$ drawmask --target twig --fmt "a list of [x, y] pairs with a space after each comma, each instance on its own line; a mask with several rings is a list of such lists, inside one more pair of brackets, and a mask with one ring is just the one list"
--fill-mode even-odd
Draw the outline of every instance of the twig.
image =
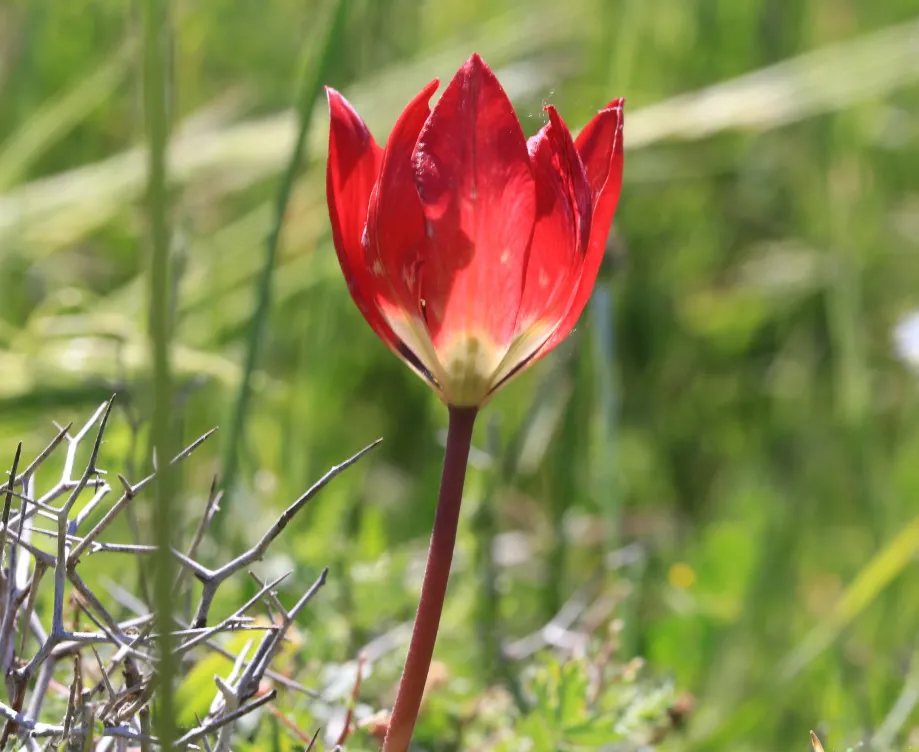
[[326, 474], [284, 511], [270, 528], [266, 531], [258, 542], [247, 551], [214, 571], [202, 569], [195, 574], [203, 585], [198, 607], [192, 623], [193, 627], [202, 627], [206, 625], [210, 606], [217, 589], [225, 580], [261, 558], [271, 544], [301, 509], [334, 478], [378, 445], [383, 439], [377, 439], [345, 461], [332, 467]]
[[[178, 646], [175, 650], [177, 654], [181, 654], [204, 641], [215, 634], [221, 631], [226, 620], [210, 628], [196, 627], [192, 627], [196, 632], [196, 636]], [[233, 613], [229, 619], [233, 619], [237, 618], [249, 608], [261, 599], [270, 588], [274, 587], [288, 577], [289, 573], [285, 573], [261, 589]]]
[[70, 428], [72, 427], [72, 422], [60, 429], [57, 435], [27, 467], [18, 478], [14, 476], [9, 479], [6, 484], [0, 486], [0, 491], [5, 491], [10, 489], [17, 485], [23, 484], [23, 479], [31, 477], [35, 472], [48, 458], [66, 437]]
[[175, 748], [181, 748], [196, 740], [201, 738], [242, 717], [273, 700], [277, 696], [277, 691], [273, 689], [261, 697], [213, 721], [203, 724], [180, 737], [175, 743]]
[[[19, 442], [15, 453], [11, 470], [9, 476], [10, 480], [6, 483], [6, 495], [2, 515], [2, 528], [5, 533], [8, 529], [9, 518], [13, 495], [14, 482], [17, 476], [18, 465], [21, 457], [22, 447], [22, 443]], [[1, 565], [5, 560], [5, 553], [0, 561]], [[5, 546], [3, 550], [5, 552]]]
[[[220, 509], [220, 503], [223, 493], [217, 487], [217, 477], [215, 476], [212, 481], [205, 508], [185, 557], [189, 561], [193, 561], [199, 547], [216, 514]], [[181, 592], [184, 587], [187, 570], [181, 570], [177, 578], [175, 588], [176, 592]]]
[[[139, 492], [152, 483], [156, 476], [156, 471], [133, 486], [125, 480], [122, 476], [118, 476], [124, 487], [124, 493], [112, 507], [103, 517], [84, 537], [82, 542], [73, 548], [70, 554], [68, 566], [73, 567], [91, 543], [136, 496]], [[175, 464], [186, 458], [217, 430], [213, 429], [204, 434], [174, 457], [170, 463]]]
[[265, 636], [252, 661], [240, 679], [237, 691], [241, 702], [255, 693], [271, 662], [279, 649], [288, 629], [298, 614], [312, 599], [324, 585], [326, 581], [328, 570], [324, 568], [319, 576], [310, 588], [290, 610], [283, 614], [284, 618], [277, 632]]
[[[140, 492], [155, 480], [157, 471], [135, 484], [116, 474], [123, 492], [104, 512], [111, 489], [98, 462], [113, 404], [110, 398], [74, 433], [65, 427], [25, 471], [18, 471], [23, 459], [20, 445], [1, 493], [5, 504], [0, 516], [0, 656], [9, 686], [9, 704], [0, 703], [0, 722], [4, 723], [0, 749], [14, 736], [20, 749], [37, 750], [48, 748], [100, 752], [120, 752], [138, 744], [143, 752], [164, 748], [160, 738], [151, 733], [151, 701], [162, 688], [162, 633], [153, 629], [154, 619], [142, 600], [114, 585], [109, 588], [116, 606], [127, 608], [132, 615], [125, 619], [100, 599], [79, 572], [80, 559], [100, 552], [145, 557], [159, 550], [145, 541], [113, 542], [98, 540], [118, 514], [127, 509]], [[228, 751], [235, 720], [271, 701], [276, 690], [260, 695], [261, 681], [267, 677], [280, 686], [312, 696], [317, 694], [270, 668], [294, 619], [324, 585], [328, 573], [325, 569], [289, 611], [273, 591], [285, 576], [264, 583], [251, 573], [260, 586], [254, 596], [213, 626], [187, 625], [170, 613], [167, 639], [178, 644], [172, 656], [185, 656], [198, 645], [231, 659], [234, 667], [227, 679], [216, 677], [217, 693], [209, 716], [185, 734], [178, 745]], [[190, 574], [203, 581], [208, 607], [221, 583], [262, 557], [297, 512], [334, 477], [379, 443], [375, 442], [343, 463], [332, 468], [277, 519], [252, 548], [213, 572], [197, 560], [197, 551], [219, 507], [220, 492], [213, 483], [201, 518], [186, 552], [171, 551], [182, 568], [175, 580], [175, 591], [186, 590]], [[67, 447], [59, 477], [45, 493], [36, 492], [36, 470], [60, 446]], [[44, 723], [39, 717], [49, 691], [62, 697], [66, 707], [60, 723]], [[51, 620], [46, 630], [35, 610], [42, 584], [53, 581]], [[222, 634], [241, 631], [258, 634], [235, 656], [216, 640]], [[262, 600], [277, 615], [271, 624], [256, 623], [246, 612]], [[68, 688], [59, 686], [53, 678], [62, 658], [72, 662], [73, 676]], [[77, 471], [79, 445], [95, 432], [94, 441], [85, 465]], [[211, 433], [201, 436], [171, 460], [173, 464], [187, 458]], [[43, 551], [32, 540], [35, 535], [54, 539], [54, 552]], [[71, 624], [65, 621], [65, 603], [72, 601], [78, 609]], [[87, 687], [88, 671], [97, 664], [100, 676]], [[83, 613], [96, 627], [83, 629], [79, 623]], [[84, 664], [86, 649], [92, 651], [96, 664]], [[101, 517], [86, 531], [81, 530], [96, 513]], [[38, 646], [29, 656], [30, 634]], [[216, 746], [205, 737], [217, 733]], [[120, 667], [124, 680], [116, 678]]]
[[359, 654], [357, 662], [357, 668], [356, 675], [342, 730], [336, 742], [337, 746], [344, 745], [350, 735], [354, 712], [356, 706], [358, 701], [362, 676], [366, 658], [363, 654]]

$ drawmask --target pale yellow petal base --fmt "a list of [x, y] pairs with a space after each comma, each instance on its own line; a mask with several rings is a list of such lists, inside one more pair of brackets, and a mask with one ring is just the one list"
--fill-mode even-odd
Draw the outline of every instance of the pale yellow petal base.
[[418, 373], [437, 393], [446, 404], [457, 407], [483, 406], [510, 375], [533, 356], [551, 334], [552, 328], [536, 325], [518, 335], [509, 347], [495, 343], [489, 336], [481, 333], [469, 333], [435, 347], [425, 323], [420, 317], [407, 317], [402, 310], [380, 308], [396, 336], [415, 354], [428, 373]]

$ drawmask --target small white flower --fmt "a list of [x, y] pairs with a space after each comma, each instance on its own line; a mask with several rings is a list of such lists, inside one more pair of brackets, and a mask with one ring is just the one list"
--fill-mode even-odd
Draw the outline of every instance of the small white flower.
[[902, 317], [894, 329], [893, 334], [894, 349], [899, 358], [910, 367], [919, 371], [919, 310], [915, 310]]

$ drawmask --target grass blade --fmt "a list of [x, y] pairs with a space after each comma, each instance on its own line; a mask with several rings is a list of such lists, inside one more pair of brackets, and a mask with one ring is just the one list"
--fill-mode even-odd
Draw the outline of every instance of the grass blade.
[[147, 206], [150, 240], [150, 264], [148, 272], [150, 314], [149, 323], [149, 340], [153, 370], [153, 416], [152, 435], [155, 454], [160, 460], [155, 485], [153, 517], [154, 540], [158, 548], [154, 581], [155, 627], [159, 635], [159, 670], [160, 686], [157, 696], [157, 712], [154, 719], [156, 733], [163, 748], [168, 749], [176, 738], [174, 684], [177, 663], [172, 651], [172, 592], [175, 564], [171, 555], [173, 532], [181, 528], [174, 518], [173, 472], [167, 459], [174, 455], [172, 429], [172, 383], [170, 359], [171, 321], [169, 258], [170, 231], [166, 168], [166, 156], [169, 138], [168, 93], [168, 0], [147, 0], [142, 4], [143, 42], [143, 98], [147, 145]]
[[68, 133], [96, 108], [107, 100], [124, 81], [129, 70], [129, 64], [136, 51], [136, 46], [130, 39], [116, 51], [113, 56], [69, 90], [53, 98], [27, 120], [6, 142], [0, 154], [0, 191], [6, 190], [22, 179], [33, 162]]
[[[302, 81], [298, 104], [299, 127], [293, 150], [279, 186], [275, 207], [273, 224], [265, 244], [264, 264], [259, 278], [257, 303], [249, 327], [243, 371], [234, 403], [225, 448], [223, 485], [227, 494], [227, 503], [232, 503], [232, 495], [239, 469], [239, 447], [244, 430], [247, 411], [251, 396], [251, 377], [258, 359], [258, 346], [264, 330], [271, 304], [272, 282], [277, 260], [277, 252], [286, 210], [301, 163], [316, 101], [319, 96], [333, 54], [343, 30], [348, 0], [334, 0], [319, 55], [308, 66]], [[225, 519], [227, 515], [220, 515], [215, 522]]]

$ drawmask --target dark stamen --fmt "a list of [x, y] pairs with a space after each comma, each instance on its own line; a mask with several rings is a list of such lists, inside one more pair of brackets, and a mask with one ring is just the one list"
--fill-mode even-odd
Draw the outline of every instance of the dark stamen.
[[437, 380], [429, 370], [425, 367], [421, 361], [407, 346], [404, 342], [400, 342], [397, 349], [400, 355], [421, 374], [427, 380], [440, 392], [441, 386]]

